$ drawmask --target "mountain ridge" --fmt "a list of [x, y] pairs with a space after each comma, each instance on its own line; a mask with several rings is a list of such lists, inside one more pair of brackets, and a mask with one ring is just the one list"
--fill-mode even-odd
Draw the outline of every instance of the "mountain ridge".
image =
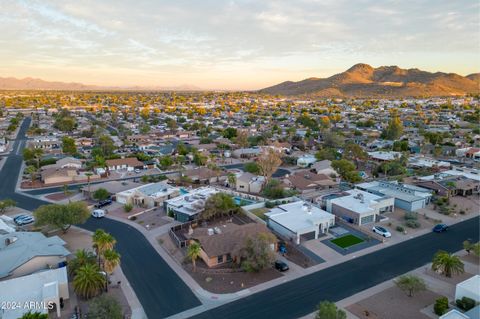
[[455, 73], [433, 72], [423, 71], [417, 68], [403, 69], [397, 66], [381, 66], [376, 68], [364, 63], [358, 63], [343, 72], [335, 74], [326, 78], [309, 78], [295, 82], [287, 81], [260, 90], [257, 92], [278, 95], [310, 95], [326, 97], [398, 97], [463, 95], [469, 93], [480, 93], [480, 73], [474, 73], [464, 77]]

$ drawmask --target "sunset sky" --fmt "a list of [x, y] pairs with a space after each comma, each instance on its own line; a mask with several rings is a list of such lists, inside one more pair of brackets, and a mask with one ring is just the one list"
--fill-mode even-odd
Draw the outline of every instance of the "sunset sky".
[[464, 75], [480, 71], [479, 1], [470, 0], [406, 1], [351, 0], [246, 0], [242, 1], [212, 0], [183, 1], [137, 0], [44, 0], [40, 1], [18, 0], [0, 0], [0, 77], [36, 77], [52, 81], [73, 81], [88, 84], [123, 86], [175, 86], [187, 84], [206, 89], [257, 89], [288, 80], [299, 80], [310, 77], [325, 77], [345, 70], [357, 62], [368, 63], [375, 67], [383, 65], [397, 65], [403, 68], [418, 68], [429, 71], [455, 72]]

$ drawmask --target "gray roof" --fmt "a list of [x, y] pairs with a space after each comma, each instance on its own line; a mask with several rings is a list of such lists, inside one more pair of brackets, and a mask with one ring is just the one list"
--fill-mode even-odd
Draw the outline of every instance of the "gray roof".
[[[67, 256], [71, 253], [63, 246], [66, 244], [59, 236], [45, 237], [41, 232], [16, 232], [0, 236], [0, 278], [6, 277], [17, 268], [32, 259], [38, 256]], [[9, 239], [11, 243], [7, 245], [7, 240]]]

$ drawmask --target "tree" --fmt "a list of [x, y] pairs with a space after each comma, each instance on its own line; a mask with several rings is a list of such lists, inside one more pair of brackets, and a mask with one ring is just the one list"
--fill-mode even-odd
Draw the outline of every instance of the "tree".
[[193, 267], [193, 270], [195, 273], [196, 269], [196, 258], [197, 260], [200, 256], [201, 252], [201, 247], [199, 243], [195, 241], [192, 241], [189, 245], [187, 251], [187, 256], [191, 259]]
[[5, 200], [0, 200], [0, 214], [4, 214], [9, 208], [14, 207], [16, 206], [16, 202], [14, 200], [10, 199], [3, 199]]
[[18, 319], [48, 319], [48, 314], [43, 314], [39, 312], [34, 312], [33, 314], [30, 310], [29, 312], [22, 315], [23, 316]]
[[110, 136], [108, 135], [103, 135], [98, 138], [98, 142], [97, 143], [102, 156], [104, 157], [108, 157], [113, 154], [113, 152], [116, 148], [114, 142]]
[[23, 155], [24, 161], [28, 161], [35, 160], [37, 165], [37, 168], [40, 168], [40, 162], [43, 155], [43, 150], [39, 148], [25, 148], [23, 151]]
[[436, 299], [434, 306], [434, 312], [439, 316], [441, 316], [446, 313], [449, 308], [449, 305], [448, 298], [443, 296]]
[[434, 256], [432, 263], [432, 270], [437, 271], [450, 278], [453, 275], [460, 274], [464, 273], [464, 265], [462, 261], [461, 261], [459, 257], [444, 251], [438, 251]]
[[271, 266], [274, 261], [276, 257], [271, 245], [275, 243], [277, 240], [275, 236], [271, 233], [263, 232], [250, 237], [246, 239], [244, 248], [242, 250], [242, 267], [245, 271], [250, 272], [258, 272]]
[[120, 265], [120, 260], [121, 256], [119, 253], [112, 249], [108, 249], [103, 252], [104, 264], [104, 270], [111, 275], [116, 267]]
[[412, 297], [414, 293], [415, 293], [426, 290], [426, 285], [423, 279], [413, 275], [403, 275], [398, 278], [395, 282], [398, 288], [407, 293], [409, 297]]
[[207, 219], [205, 220], [214, 219], [223, 216], [228, 216], [232, 212], [237, 210], [238, 208], [231, 196], [225, 193], [217, 193], [212, 195], [206, 200], [204, 210], [200, 214], [201, 219]]
[[171, 156], [167, 155], [160, 158], [159, 163], [162, 169], [167, 169], [173, 165], [174, 163], [174, 162]]
[[403, 132], [403, 126], [402, 122], [396, 112], [394, 112], [391, 119], [388, 124], [387, 128], [382, 132], [382, 138], [390, 140], [396, 140], [398, 139], [402, 136]]
[[106, 282], [106, 278], [100, 271], [99, 267], [95, 264], [87, 264], [77, 269], [75, 277], [73, 281], [73, 286], [76, 293], [81, 296], [87, 299], [98, 295], [104, 286]]
[[75, 251], [75, 257], [69, 262], [68, 267], [69, 273], [75, 277], [77, 270], [87, 264], [95, 264], [96, 260], [96, 258], [94, 254], [84, 249], [80, 250]]
[[72, 202], [67, 204], [55, 204], [43, 205], [36, 209], [33, 213], [35, 217], [37, 226], [49, 225], [61, 229], [65, 234], [71, 226], [71, 225], [84, 223], [90, 217], [90, 212], [85, 202]]
[[364, 161], [368, 159], [368, 153], [364, 151], [362, 147], [357, 144], [353, 143], [348, 143], [345, 147], [343, 154], [343, 158], [347, 160], [350, 160], [354, 162], [356, 167], [358, 168], [358, 162], [360, 161]]
[[270, 199], [275, 199], [284, 198], [285, 196], [285, 191], [278, 180], [273, 179], [268, 182], [265, 186], [262, 192], [263, 196]]
[[317, 306], [317, 310], [318, 309], [316, 314], [315, 319], [346, 319], [346, 312], [342, 310], [337, 308], [337, 307], [334, 303], [327, 301], [323, 301]]
[[237, 135], [235, 139], [235, 143], [236, 143], [238, 147], [243, 148], [249, 146], [248, 136], [248, 132], [245, 130], [238, 130], [237, 133]]
[[236, 184], [236, 175], [233, 173], [229, 173], [227, 177], [227, 180], [230, 187], [234, 187]]
[[195, 152], [193, 159], [193, 162], [198, 166], [203, 166], [205, 165], [207, 161], [207, 157], [201, 153], [199, 152]]
[[30, 175], [31, 184], [33, 185], [33, 184], [36, 179], [37, 174], [38, 170], [35, 166], [31, 165], [30, 165], [26, 167], [25, 172], [26, 173]]
[[335, 133], [331, 132], [326, 132], [322, 134], [322, 138], [324, 143], [324, 146], [328, 148], [338, 148], [343, 147], [344, 143], [345, 142], [343, 137]]
[[315, 155], [316, 159], [320, 161], [323, 160], [328, 160], [332, 161], [337, 159], [339, 157], [339, 153], [333, 148], [321, 148]]
[[115, 298], [105, 295], [95, 297], [95, 298], [89, 302], [88, 309], [88, 318], [101, 319], [120, 319], [124, 318], [123, 315], [121, 306]]
[[62, 113], [57, 116], [53, 126], [59, 130], [65, 132], [70, 132], [75, 128], [77, 124], [74, 118], [70, 116], [66, 113]]
[[257, 163], [253, 162], [247, 162], [249, 163], [245, 163], [243, 168], [244, 170], [245, 171], [254, 174], [259, 174], [260, 172], [260, 168]]
[[472, 243], [468, 240], [467, 240], [463, 242], [463, 246], [469, 255], [472, 250], [476, 256], [480, 256], [480, 242], [474, 243]]
[[268, 148], [262, 152], [258, 158], [257, 162], [260, 172], [265, 179], [266, 184], [272, 175], [278, 168], [282, 164], [280, 153], [271, 148]]
[[356, 168], [354, 163], [350, 161], [345, 159], [340, 159], [342, 160], [334, 160], [331, 165], [334, 170], [339, 173], [342, 178], [351, 183], [353, 183], [357, 182], [361, 180], [361, 178], [359, 174], [355, 169]]
[[71, 155], [73, 155], [77, 154], [77, 150], [74, 139], [67, 136], [64, 136], [62, 139], [62, 149], [63, 153]]
[[229, 127], [225, 129], [222, 134], [224, 138], [232, 139], [236, 137], [237, 135], [237, 129], [232, 127]]
[[93, 194], [93, 198], [100, 201], [103, 200], [107, 199], [110, 195], [108, 191], [104, 188], [98, 188]]
[[102, 257], [105, 251], [113, 249], [115, 244], [116, 244], [116, 240], [111, 234], [106, 232], [102, 229], [97, 229], [92, 236], [93, 247], [96, 249], [97, 254], [99, 262], [100, 265], [100, 261]]

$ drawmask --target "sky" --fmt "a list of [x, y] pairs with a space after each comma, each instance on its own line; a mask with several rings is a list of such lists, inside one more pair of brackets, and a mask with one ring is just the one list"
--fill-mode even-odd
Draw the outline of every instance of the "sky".
[[454, 72], [463, 75], [480, 72], [480, 2], [476, 0], [255, 0], [232, 1], [224, 0], [170, 1], [156, 0], [0, 0], [0, 77], [34, 77], [52, 81], [61, 81], [113, 86], [169, 86], [191, 85], [204, 89], [222, 89], [241, 90], [258, 89], [288, 80], [295, 81], [311, 77], [326, 77], [343, 71], [357, 63], [366, 63], [376, 67], [384, 65], [397, 65], [403, 68], [417, 68], [428, 71]]

